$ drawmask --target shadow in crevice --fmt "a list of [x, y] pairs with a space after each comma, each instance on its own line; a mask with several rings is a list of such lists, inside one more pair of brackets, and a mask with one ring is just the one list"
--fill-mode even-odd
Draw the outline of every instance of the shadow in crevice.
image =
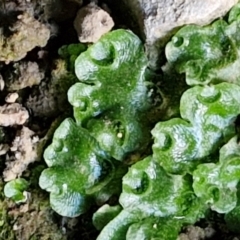
[[137, 35], [141, 38], [141, 40], [145, 42], [146, 36], [145, 38], [144, 29], [144, 14], [142, 10], [142, 8], [139, 2], [137, 1], [125, 1], [121, 0], [121, 1], [106, 0], [105, 2], [106, 2], [111, 10], [112, 11], [111, 16], [113, 19], [117, 28], [124, 26], [125, 27], [130, 29]]

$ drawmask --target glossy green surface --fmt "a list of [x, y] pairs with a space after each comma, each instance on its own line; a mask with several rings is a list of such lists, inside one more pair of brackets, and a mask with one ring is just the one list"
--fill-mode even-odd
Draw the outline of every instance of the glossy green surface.
[[83, 52], [86, 51], [87, 47], [85, 44], [81, 43], [76, 43], [74, 44], [64, 45], [58, 50], [58, 54], [64, 59], [67, 61], [67, 66], [69, 71], [74, 72], [75, 61], [78, 56]]
[[157, 162], [169, 173], [181, 173], [190, 172], [197, 167], [199, 163], [208, 161], [207, 157], [218, 149], [221, 145], [232, 137], [235, 133], [234, 122], [237, 116], [240, 112], [240, 87], [236, 85], [228, 83], [222, 83], [217, 85], [201, 87], [197, 86], [185, 91], [181, 98], [180, 107], [181, 118], [174, 118], [164, 122], [159, 122], [152, 131], [154, 139], [153, 150], [153, 159]]
[[[166, 48], [168, 61], [180, 72], [185, 73], [188, 85], [199, 85], [186, 90], [181, 97], [179, 111], [176, 85], [181, 89], [181, 93], [187, 88], [180, 83], [170, 84], [174, 75], [164, 76], [162, 82], [152, 80], [153, 74], [147, 70], [147, 61], [141, 41], [132, 32], [124, 30], [116, 30], [105, 35], [77, 58], [75, 64], [75, 71], [79, 81], [71, 87], [68, 93], [69, 102], [73, 105], [75, 121], [66, 119], [55, 132], [52, 144], [46, 149], [44, 157], [49, 168], [44, 170], [40, 178], [40, 186], [50, 192], [50, 199], [53, 209], [63, 216], [75, 217], [86, 211], [94, 200], [100, 207], [113, 196], [120, 194], [119, 202], [121, 206], [116, 209], [112, 207], [100, 208], [95, 214], [93, 219], [97, 228], [102, 230], [97, 240], [175, 239], [182, 226], [194, 223], [204, 216], [205, 212], [210, 208], [220, 213], [226, 213], [234, 209], [237, 203], [237, 185], [240, 178], [239, 164], [240, 148], [236, 141], [235, 121], [240, 111], [240, 87], [238, 83], [240, 76], [240, 62], [238, 55], [238, 46], [240, 41], [239, 4], [230, 12], [228, 22], [220, 20], [207, 27], [187, 26], [182, 28], [173, 38]], [[157, 123], [151, 132], [152, 124], [159, 117], [154, 118], [154, 111], [167, 113], [165, 119], [179, 112], [181, 116]], [[152, 155], [140, 160], [151, 140], [151, 133], [154, 141]], [[126, 158], [132, 165], [126, 173]], [[162, 93], [153, 99], [156, 91]], [[160, 107], [155, 110], [156, 102]], [[140, 155], [135, 159], [133, 154]], [[161, 105], [165, 105], [162, 112]]]
[[[135, 151], [143, 151], [151, 139], [150, 128], [150, 120], [146, 113], [152, 106], [149, 90], [150, 82], [146, 81], [151, 77], [146, 71], [147, 65], [147, 60], [143, 50], [143, 45], [139, 38], [130, 31], [122, 30], [117, 30], [107, 34], [84, 52], [80, 54], [75, 63], [75, 69], [79, 82], [72, 86], [68, 93], [69, 102], [74, 106], [74, 115], [76, 122], [70, 119], [66, 119], [55, 132], [52, 144], [45, 150], [44, 157], [49, 168], [43, 171], [39, 181], [40, 187], [50, 192], [50, 199], [51, 205], [55, 211], [64, 216], [74, 217], [86, 211], [93, 201], [103, 205], [112, 195], [120, 193], [122, 176], [126, 173], [126, 166], [120, 162], [116, 163], [114, 159], [124, 160], [127, 155]], [[68, 59], [76, 51], [81, 52], [85, 49], [80, 45], [64, 46], [60, 51], [63, 57]]]
[[135, 164], [130, 168], [128, 172], [123, 178], [123, 189], [119, 201], [125, 210], [136, 212], [142, 217], [156, 216], [157, 217], [164, 217], [184, 211], [185, 204], [182, 201], [184, 195], [186, 199], [191, 198], [191, 184], [189, 184], [189, 179], [184, 176], [180, 175], [170, 175], [166, 173], [162, 167], [158, 165], [153, 161], [151, 157], [149, 157]]
[[240, 149], [239, 145], [237, 141], [237, 137], [234, 137], [225, 145], [220, 149], [219, 163], [212, 163], [200, 164], [197, 168], [193, 173], [193, 186], [195, 194], [200, 198], [214, 210], [220, 213], [227, 213], [232, 210], [236, 205], [238, 200], [237, 195], [237, 186], [240, 179]]
[[161, 239], [176, 240], [179, 232], [181, 228], [181, 222], [176, 219], [170, 219], [148, 218], [133, 224], [129, 227], [128, 232], [127, 230], [126, 240], [139, 239]]
[[124, 240], [143, 239], [147, 239], [176, 240], [182, 224], [181, 220], [168, 218], [159, 218], [153, 217], [142, 219], [136, 215], [134, 220], [133, 215], [123, 210], [106, 228], [104, 228], [96, 240]]
[[102, 230], [105, 225], [106, 225], [113, 219], [121, 212], [122, 208], [120, 205], [112, 206], [106, 204], [102, 206], [93, 214], [93, 224], [98, 230]]
[[25, 191], [28, 188], [29, 184], [26, 180], [22, 178], [18, 178], [6, 183], [6, 184], [4, 187], [4, 195], [9, 198], [11, 198], [14, 202], [19, 203], [26, 202], [27, 198], [27, 196]]
[[188, 176], [167, 174], [162, 167], [156, 164], [151, 157], [147, 157], [147, 158], [131, 166], [128, 172], [123, 178], [123, 190], [121, 195], [119, 201], [123, 208], [120, 214], [107, 224], [100, 234], [97, 240], [144, 239], [155, 238], [159, 237], [159, 239], [176, 239], [178, 233], [183, 223], [193, 223], [203, 215], [205, 209], [201, 207], [200, 203], [196, 198], [192, 188], [191, 178]]
[[90, 133], [96, 138], [102, 148], [115, 158], [121, 161], [129, 153], [138, 150], [144, 149], [148, 143], [150, 138], [150, 129], [148, 125], [149, 120], [147, 116], [147, 112], [151, 107], [151, 95], [149, 92], [148, 74], [145, 72], [147, 67], [147, 59], [144, 53], [143, 45], [139, 38], [131, 32], [121, 29], [109, 33], [105, 35], [96, 43], [90, 47], [76, 59], [75, 66], [75, 72], [80, 82], [72, 86], [67, 94], [70, 102], [74, 107], [74, 114], [77, 124], [87, 128]]
[[93, 198], [94, 193], [100, 191], [106, 184], [110, 182], [113, 177], [114, 167], [109, 157], [99, 146], [96, 140], [89, 134], [87, 130], [78, 126], [70, 119], [66, 119], [61, 124], [54, 134], [53, 141], [51, 145], [45, 150], [44, 155], [45, 160], [49, 168], [45, 169], [42, 173], [39, 181], [40, 187], [50, 192], [50, 202], [53, 209], [61, 215], [73, 217], [85, 212], [90, 205]]
[[186, 82], [190, 85], [203, 85], [211, 83], [227, 82], [231, 82], [239, 85], [240, 83], [240, 25], [240, 18], [239, 16], [240, 8], [238, 3], [230, 12], [227, 21], [223, 20], [218, 20], [208, 26], [203, 26], [189, 25], [182, 28], [176, 33], [166, 47], [166, 56], [168, 61], [175, 66], [178, 71], [186, 74]]

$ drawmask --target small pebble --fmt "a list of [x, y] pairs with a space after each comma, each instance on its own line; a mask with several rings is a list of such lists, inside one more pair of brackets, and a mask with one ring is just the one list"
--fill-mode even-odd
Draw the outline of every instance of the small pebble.
[[6, 96], [5, 101], [8, 103], [14, 103], [17, 99], [19, 97], [18, 93], [14, 92], [16, 93], [10, 93]]

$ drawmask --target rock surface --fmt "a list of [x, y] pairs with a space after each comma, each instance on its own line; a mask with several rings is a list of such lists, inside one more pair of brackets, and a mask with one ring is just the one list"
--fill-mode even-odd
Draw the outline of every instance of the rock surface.
[[37, 20], [34, 17], [27, 13], [24, 13], [17, 16], [18, 21], [11, 27], [12, 34], [8, 37], [4, 36], [3, 31], [4, 30], [0, 30], [0, 61], [4, 61], [7, 65], [10, 62], [20, 60], [26, 56], [29, 51], [36, 47], [44, 47], [47, 43], [50, 37], [50, 31], [48, 27]]
[[6, 104], [2, 106], [0, 106], [0, 126], [4, 126], [4, 127], [8, 126], [17, 125], [22, 125], [26, 122], [29, 117], [29, 114], [26, 108], [22, 107], [22, 105], [17, 103], [13, 103], [11, 104]]
[[27, 87], [31, 87], [34, 85], [39, 85], [41, 81], [44, 77], [44, 73], [43, 70], [39, 69], [39, 65], [35, 62], [27, 61], [23, 61], [21, 62], [17, 62], [13, 64], [13, 71], [5, 75], [4, 79], [6, 78], [5, 84], [8, 91], [16, 91]]
[[112, 19], [108, 13], [93, 3], [90, 3], [90, 4], [84, 7], [79, 10], [76, 17], [74, 21], [74, 27], [78, 33], [79, 41], [83, 43], [87, 42], [88, 43], [94, 43], [98, 41], [102, 35], [110, 31], [114, 25], [114, 23]]
[[[169, 39], [176, 31], [180, 27], [186, 24], [194, 24], [205, 25], [210, 23], [215, 19], [223, 16], [230, 10], [232, 6], [236, 4], [238, 0], [186, 0], [120, 0], [118, 4], [118, 9], [120, 9], [127, 18], [134, 30], [141, 34], [141, 35], [146, 41], [146, 47], [150, 61], [150, 66], [153, 68], [159, 68], [158, 64], [160, 51]], [[114, 5], [116, 1], [114, 0], [108, 0], [108, 3], [114, 11], [119, 11]]]
[[10, 149], [13, 154], [13, 155], [9, 157], [8, 161], [6, 163], [6, 168], [3, 173], [4, 179], [5, 181], [9, 181], [15, 179], [20, 176], [27, 168], [29, 164], [35, 161], [39, 158], [37, 152], [37, 144], [39, 140], [39, 139], [35, 134], [35, 133], [28, 128], [23, 126], [21, 130], [18, 131]]

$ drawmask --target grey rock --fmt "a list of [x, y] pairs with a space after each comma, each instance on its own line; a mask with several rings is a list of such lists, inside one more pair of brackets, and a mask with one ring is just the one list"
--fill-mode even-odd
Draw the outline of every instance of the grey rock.
[[113, 20], [112, 19], [108, 13], [93, 3], [91, 3], [86, 6], [82, 8], [78, 11], [77, 15], [74, 21], [74, 27], [78, 34], [79, 41], [83, 43], [93, 43], [98, 41], [102, 35], [108, 32], [113, 28], [114, 24]]
[[119, 0], [117, 4], [115, 0], [107, 0], [109, 5], [114, 11], [118, 11], [118, 15], [120, 12], [128, 22], [127, 25], [129, 26], [145, 40], [146, 44], [146, 48], [150, 61], [150, 67], [154, 68], [159, 68], [160, 54], [163, 47], [173, 34], [182, 26], [189, 24], [207, 25], [217, 18], [224, 16], [239, 0], [160, 0]]

